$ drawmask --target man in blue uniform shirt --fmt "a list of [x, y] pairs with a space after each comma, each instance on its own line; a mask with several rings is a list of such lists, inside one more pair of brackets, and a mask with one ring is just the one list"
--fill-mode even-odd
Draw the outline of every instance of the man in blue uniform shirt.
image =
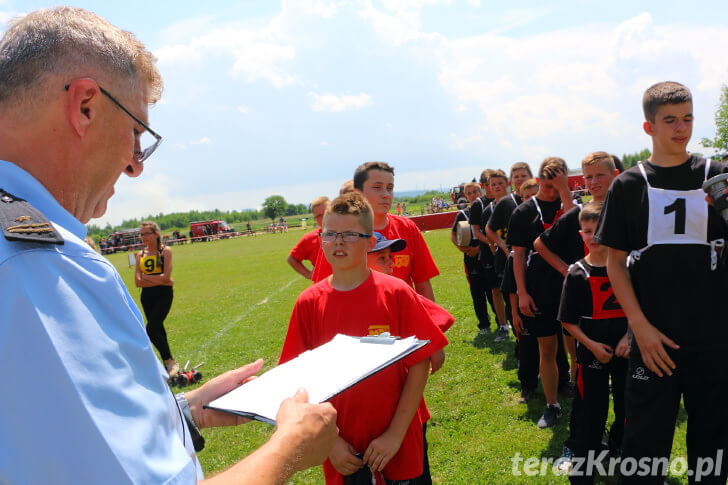
[[[84, 243], [86, 221], [103, 214], [119, 175], [140, 176], [146, 159], [162, 139], [149, 126], [146, 107], [160, 98], [162, 81], [151, 54], [132, 34], [122, 31], [88, 11], [65, 7], [31, 13], [10, 26], [0, 43], [0, 226], [4, 232], [0, 240], [0, 350], [4, 372], [13, 378], [13, 389], [0, 400], [0, 483], [193, 483], [204, 478], [192, 444], [198, 428], [240, 424], [244, 419], [203, 409], [203, 405], [238, 385], [260, 370], [262, 361], [231, 371], [176, 399], [169, 390], [163, 372], [145, 332], [142, 317], [113, 266]], [[330, 405], [310, 405], [303, 391], [282, 403], [273, 438], [250, 456], [211, 480], [223, 483], [283, 483], [293, 472], [323, 462], [336, 436], [336, 413]], [[139, 146], [142, 132], [152, 135], [153, 146]]]

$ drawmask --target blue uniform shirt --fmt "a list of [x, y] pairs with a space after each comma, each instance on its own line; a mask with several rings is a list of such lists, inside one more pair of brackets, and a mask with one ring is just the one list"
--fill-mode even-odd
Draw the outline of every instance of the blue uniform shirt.
[[202, 471], [193, 450], [191, 438], [145, 331], [141, 315], [114, 267], [84, 242], [86, 228], [59, 204], [37, 180], [15, 165], [0, 160], [0, 188], [27, 201], [47, 217], [65, 240], [63, 245], [9, 241], [0, 235], [0, 366], [6, 382], [0, 398], [0, 483], [47, 484], [95, 483], [190, 484], [202, 478]]

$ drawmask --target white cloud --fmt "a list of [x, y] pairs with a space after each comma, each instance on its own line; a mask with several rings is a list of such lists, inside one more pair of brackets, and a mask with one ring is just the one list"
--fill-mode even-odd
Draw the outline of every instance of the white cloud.
[[249, 113], [249, 108], [243, 105], [236, 106], [239, 113], [245, 114]]
[[308, 92], [312, 102], [312, 110], [317, 111], [340, 112], [353, 109], [360, 109], [372, 103], [372, 97], [365, 93], [361, 93], [355, 96], [349, 95], [338, 96], [333, 94], [319, 94], [312, 92]]
[[330, 144], [326, 141], [322, 141], [318, 144], [321, 146], [327, 146]]
[[187, 146], [185, 144], [181, 143], [176, 143], [171, 145], [175, 150], [183, 151], [187, 150]]
[[211, 140], [207, 137], [203, 137], [197, 140], [190, 141], [190, 144], [195, 145], [211, 144]]
[[310, 8], [310, 13], [325, 19], [333, 18], [336, 14], [339, 7], [345, 5], [345, 2], [325, 1], [319, 1], [315, 2]]
[[[163, 46], [153, 52], [162, 65], [188, 65], [202, 62], [212, 57], [231, 56], [233, 60], [229, 73], [233, 76], [244, 76], [250, 83], [260, 79], [265, 80], [277, 87], [289, 86], [299, 81], [295, 76], [286, 71], [285, 65], [294, 59], [296, 50], [292, 42], [287, 36], [285, 23], [283, 17], [285, 10], [262, 27], [255, 28], [244, 24], [234, 23], [209, 27], [187, 41]], [[188, 22], [181, 22], [178, 26], [167, 29], [167, 37], [177, 39], [181, 37], [177, 30], [186, 30]]]
[[482, 5], [481, 4], [480, 0], [467, 0], [467, 4], [472, 7], [474, 8], [478, 8]]

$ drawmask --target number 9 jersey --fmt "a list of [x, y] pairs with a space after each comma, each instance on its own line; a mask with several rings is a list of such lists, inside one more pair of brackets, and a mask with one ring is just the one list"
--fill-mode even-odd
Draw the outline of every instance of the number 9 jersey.
[[619, 175], [614, 181], [608, 193], [595, 238], [600, 244], [629, 253], [628, 263], [633, 287], [643, 313], [652, 324], [686, 350], [728, 349], [728, 325], [724, 325], [720, 302], [728, 289], [725, 266], [718, 264], [718, 252], [728, 231], [725, 223], [714, 208], [708, 205], [701, 189], [704, 180], [720, 173], [728, 172], [725, 164], [707, 161], [697, 156], [691, 156], [683, 164], [671, 167], [661, 167], [645, 161]]

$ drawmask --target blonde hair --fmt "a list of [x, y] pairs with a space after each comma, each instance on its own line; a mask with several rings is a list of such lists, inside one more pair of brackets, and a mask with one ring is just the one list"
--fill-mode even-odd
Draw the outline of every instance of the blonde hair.
[[339, 195], [343, 195], [347, 193], [351, 192], [355, 190], [354, 185], [354, 183], [352, 179], [350, 179], [343, 183], [339, 191]]
[[133, 88], [141, 85], [148, 89], [147, 102], [152, 104], [160, 99], [163, 86], [161, 75], [155, 65], [156, 59], [132, 33], [122, 30], [95, 14], [84, 9], [69, 7], [57, 7], [33, 12], [12, 22], [0, 42], [0, 107], [26, 106], [30, 103], [41, 103], [46, 101], [42, 93], [53, 93], [62, 89], [63, 85], [53, 86], [49, 84], [61, 76], [65, 83], [77, 77], [101, 75], [107, 83], [117, 84], [121, 82]]
[[524, 190], [536, 188], [537, 190], [539, 187], [539, 185], [536, 179], [532, 178], [527, 180], [521, 185], [521, 192], [522, 194]]
[[469, 189], [470, 188], [477, 188], [480, 192], [481, 188], [480, 185], [476, 182], [468, 182], [464, 184], [463, 189], [465, 191]]
[[330, 202], [330, 199], [326, 196], [320, 196], [313, 200], [310, 205], [312, 211], [317, 207], [326, 204]]
[[600, 217], [602, 209], [604, 204], [603, 201], [592, 200], [584, 205], [579, 214], [579, 220], [580, 224], [586, 221], [598, 221]]
[[373, 219], [372, 208], [364, 196], [358, 190], [341, 195], [333, 200], [328, 206], [324, 214], [323, 224], [325, 225], [327, 217], [332, 214], [349, 215], [358, 217], [360, 223], [368, 234], [373, 234]]
[[508, 177], [504, 171], [499, 169], [497, 170], [493, 170], [488, 179], [488, 183], [493, 178], [502, 178], [507, 184], [508, 182]]
[[547, 157], [541, 164], [539, 168], [538, 175], [539, 179], [547, 179], [546, 170], [561, 169], [565, 172], [569, 171], [568, 170], [566, 163], [562, 158], [556, 157]]
[[598, 151], [589, 154], [583, 159], [582, 164], [582, 168], [589, 166], [597, 165], [601, 165], [607, 168], [612, 173], [616, 171], [616, 165], [612, 155], [602, 151]]

